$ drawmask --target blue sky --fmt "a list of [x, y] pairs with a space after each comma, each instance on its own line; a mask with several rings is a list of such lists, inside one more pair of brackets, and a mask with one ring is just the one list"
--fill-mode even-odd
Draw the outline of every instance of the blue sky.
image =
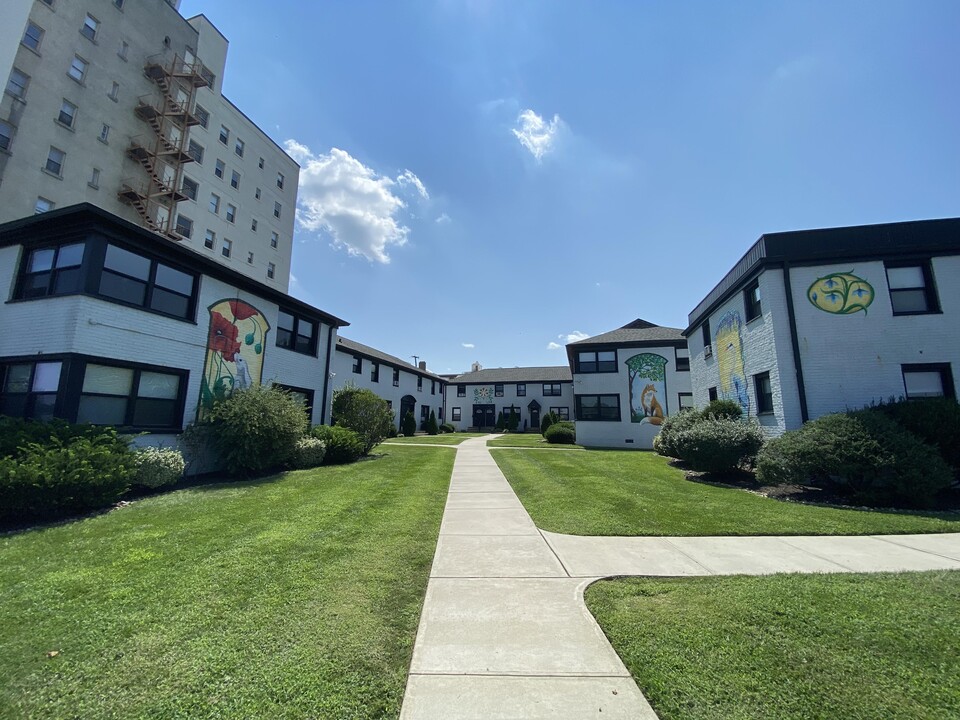
[[301, 162], [300, 221], [295, 236], [292, 294], [352, 322], [343, 334], [404, 358], [417, 354], [436, 372], [459, 372], [478, 359], [485, 367], [564, 364], [567, 336], [605, 332], [636, 318], [684, 328], [688, 313], [762, 232], [960, 215], [960, 2], [616, 2], [439, 0], [416, 2], [272, 2], [270, 15], [254, 0], [182, 0], [183, 15], [203, 13], [231, 40], [224, 93]]

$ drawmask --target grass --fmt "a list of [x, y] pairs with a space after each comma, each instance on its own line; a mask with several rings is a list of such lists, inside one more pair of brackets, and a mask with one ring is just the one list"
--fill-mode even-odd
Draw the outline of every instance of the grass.
[[960, 658], [955, 645], [960, 633], [960, 571], [870, 575], [799, 575], [655, 580], [625, 579], [597, 582], [586, 591], [587, 604], [662, 720], [707, 720], [840, 718], [960, 718]]
[[447, 445], [453, 446], [458, 445], [468, 439], [476, 437], [481, 437], [486, 433], [446, 433], [433, 436], [427, 435], [421, 435], [406, 437], [398, 437], [385, 440], [383, 444], [424, 444]]
[[0, 718], [379, 718], [397, 717], [455, 455], [423, 448], [382, 448], [383, 456], [349, 465], [294, 472], [263, 480], [188, 489], [146, 499], [97, 517], [0, 537]]
[[547, 443], [539, 433], [510, 433], [488, 440], [487, 444], [489, 448], [504, 447], [535, 448], [566, 449], [583, 447], [579, 445], [571, 445], [553, 444]]
[[684, 474], [653, 453], [630, 451], [585, 451], [581, 452], [493, 452], [493, 456], [538, 527], [552, 532], [585, 535], [758, 535], [916, 533], [960, 531], [960, 513], [866, 511], [799, 504], [766, 498], [738, 489], [719, 487], [686, 480]]

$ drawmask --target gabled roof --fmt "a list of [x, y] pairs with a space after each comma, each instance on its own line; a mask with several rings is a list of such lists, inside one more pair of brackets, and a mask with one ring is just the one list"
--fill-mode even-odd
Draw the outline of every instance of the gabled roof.
[[414, 365], [395, 356], [390, 355], [374, 348], [338, 335], [336, 349], [342, 352], [362, 355], [366, 357], [398, 368], [403, 370], [445, 382], [446, 379], [430, 371], [422, 370]]
[[551, 382], [572, 382], [572, 375], [568, 366], [549, 366], [541, 367], [490, 368], [462, 374], [448, 381], [452, 383], [493, 383], [518, 382], [522, 383]]
[[567, 347], [576, 346], [608, 344], [644, 343], [649, 344], [660, 342], [667, 344], [684, 343], [686, 342], [681, 329], [659, 326], [639, 318], [617, 329], [568, 344]]

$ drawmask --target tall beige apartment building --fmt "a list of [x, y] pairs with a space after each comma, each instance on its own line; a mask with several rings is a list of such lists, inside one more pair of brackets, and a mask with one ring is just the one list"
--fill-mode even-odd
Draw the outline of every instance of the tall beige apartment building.
[[0, 104], [0, 223], [85, 201], [154, 231], [158, 242], [183, 245], [285, 293], [288, 289], [299, 165], [221, 93], [229, 42], [203, 14], [187, 19], [179, 14], [179, 0], [4, 0], [0, 25], [0, 71], [7, 80]]

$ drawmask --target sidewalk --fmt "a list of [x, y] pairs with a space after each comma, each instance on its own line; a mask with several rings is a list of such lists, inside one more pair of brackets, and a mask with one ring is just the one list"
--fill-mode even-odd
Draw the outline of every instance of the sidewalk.
[[579, 537], [538, 531], [486, 448], [486, 438], [474, 438], [459, 444], [439, 539], [419, 627], [401, 716], [402, 720], [466, 720], [623, 718], [643, 720], [657, 718], [583, 602], [583, 590], [595, 580], [610, 575], [682, 576], [790, 572], [866, 572], [896, 570], [960, 569], [960, 534], [853, 537]]

